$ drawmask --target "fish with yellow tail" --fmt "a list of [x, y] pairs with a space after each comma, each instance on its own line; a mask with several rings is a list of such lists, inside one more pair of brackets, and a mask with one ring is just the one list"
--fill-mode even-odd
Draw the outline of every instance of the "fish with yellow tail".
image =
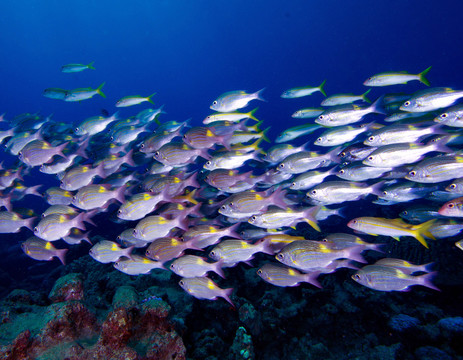
[[399, 218], [397, 219], [391, 219], [375, 217], [360, 217], [352, 220], [346, 225], [355, 230], [372, 235], [381, 235], [390, 236], [399, 241], [401, 236], [411, 236], [417, 239], [423, 246], [428, 247], [425, 237], [435, 240], [435, 238], [429, 230], [436, 220], [434, 219], [421, 224], [415, 225], [408, 224]]
[[401, 270], [390, 266], [374, 265], [365, 266], [352, 276], [352, 279], [360, 284], [375, 290], [382, 291], [406, 291], [410, 290], [410, 287], [416, 285], [421, 285], [437, 291], [441, 291], [431, 283], [431, 281], [437, 273], [433, 272], [417, 276], [412, 276]]

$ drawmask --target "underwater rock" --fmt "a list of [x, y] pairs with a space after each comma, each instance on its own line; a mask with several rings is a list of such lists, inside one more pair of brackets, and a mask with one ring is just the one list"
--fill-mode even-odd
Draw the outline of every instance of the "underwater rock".
[[255, 309], [253, 305], [249, 303], [245, 303], [240, 307], [238, 312], [240, 321], [248, 328], [253, 336], [259, 336], [263, 329], [262, 318], [259, 312]]
[[31, 304], [33, 301], [31, 294], [31, 293], [25, 290], [19, 289], [15, 289], [6, 297], [6, 301], [13, 303]]
[[415, 355], [417, 359], [418, 360], [452, 360], [453, 358], [445, 352], [435, 347], [429, 346], [424, 346], [419, 348], [415, 351]]
[[438, 326], [443, 330], [445, 330], [451, 333], [459, 334], [463, 334], [463, 317], [448, 317], [442, 319], [437, 322]]
[[120, 286], [116, 291], [115, 295], [114, 295], [112, 304], [114, 309], [121, 308], [132, 308], [136, 306], [138, 302], [138, 296], [135, 289], [131, 286]]
[[76, 301], [76, 302], [57, 303], [53, 304], [48, 307], [44, 316], [50, 318], [46, 325], [34, 339], [34, 344], [39, 349], [45, 349], [56, 345], [64, 341], [72, 341], [80, 339], [82, 337], [87, 337], [91, 335], [97, 330], [96, 325], [96, 316], [86, 308], [84, 304]]
[[0, 359], [11, 360], [17, 359], [26, 360], [30, 360], [34, 359], [30, 355], [29, 349], [31, 345], [32, 340], [30, 331], [27, 330], [18, 335], [18, 336], [11, 345], [5, 346], [0, 347]]
[[251, 360], [255, 358], [253, 345], [251, 336], [247, 334], [245, 327], [239, 327], [236, 332], [235, 338], [234, 339], [233, 344], [230, 350], [232, 354], [231, 359], [238, 360]]
[[148, 344], [145, 357], [143, 357], [143, 360], [169, 360], [173, 359], [178, 360], [186, 360], [186, 349], [181, 338], [176, 332], [172, 330], [173, 331], [157, 331], [152, 334], [147, 340]]
[[133, 314], [125, 309], [123, 308], [118, 308], [110, 313], [107, 317], [102, 326], [101, 335], [99, 340], [99, 344], [105, 346], [115, 349], [123, 348], [126, 345], [132, 334], [131, 328], [133, 327], [135, 323]]
[[58, 279], [55, 283], [49, 295], [49, 299], [53, 302], [60, 302], [74, 300], [81, 300], [84, 298], [84, 294], [83, 283], [81, 275], [77, 273], [70, 273]]
[[388, 325], [391, 329], [395, 331], [402, 332], [410, 329], [415, 328], [420, 325], [420, 321], [418, 319], [405, 314], [399, 314], [397, 315], [392, 317], [388, 323]]

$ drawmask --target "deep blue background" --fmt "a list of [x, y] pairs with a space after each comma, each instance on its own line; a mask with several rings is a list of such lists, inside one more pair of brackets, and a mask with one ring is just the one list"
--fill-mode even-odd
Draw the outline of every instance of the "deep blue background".
[[[56, 120], [78, 122], [90, 116], [99, 114], [102, 107], [113, 113], [115, 101], [124, 96], [137, 94], [147, 96], [156, 91], [155, 105], [165, 104], [168, 119], [183, 120], [190, 117], [198, 124], [209, 112], [208, 106], [222, 92], [240, 89], [254, 91], [267, 86], [264, 96], [270, 102], [262, 105], [258, 115], [272, 126], [272, 138], [285, 126], [301, 124], [288, 116], [300, 107], [318, 105], [322, 98], [319, 93], [307, 98], [292, 100], [279, 99], [279, 94], [288, 87], [318, 84], [327, 79], [326, 91], [330, 94], [341, 92], [362, 93], [366, 88], [361, 84], [368, 76], [382, 71], [401, 70], [417, 73], [433, 65], [429, 78], [434, 86], [463, 87], [462, 61], [463, 57], [461, 19], [462, 3], [458, 1], [377, 1], [357, 0], [353, 2], [296, 0], [283, 1], [261, 0], [208, 1], [204, 0], [139, 0], [133, 1], [111, 0], [67, 2], [55, 0], [27, 0], [23, 1], [1, 1], [0, 6], [0, 85], [1, 89], [0, 110], [10, 118], [20, 113], [40, 111], [45, 115], [54, 112]], [[107, 100], [99, 97], [79, 103], [70, 103], [44, 98], [41, 92], [48, 87], [74, 88], [81, 87], [96, 87], [104, 81]], [[69, 63], [87, 63], [95, 61], [96, 72], [89, 70], [76, 74], [60, 73], [60, 66]], [[413, 83], [405, 87], [401, 86], [386, 89], [390, 91], [414, 91], [422, 86]], [[143, 107], [123, 109], [122, 115], [132, 115]], [[385, 89], [373, 89], [372, 98], [378, 96]]]

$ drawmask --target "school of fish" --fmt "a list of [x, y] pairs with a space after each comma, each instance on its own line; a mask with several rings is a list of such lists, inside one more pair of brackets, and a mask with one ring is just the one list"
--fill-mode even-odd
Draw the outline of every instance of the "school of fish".
[[[10, 167], [0, 169], [0, 233], [16, 233], [24, 227], [35, 233], [20, 245], [24, 253], [36, 260], [50, 260], [56, 257], [64, 264], [68, 247], [86, 240], [91, 246], [88, 255], [129, 275], [149, 274], [153, 269], [173, 272], [180, 277], [179, 284], [186, 292], [199, 299], [224, 299], [230, 303], [233, 289], [227, 287], [227, 269], [243, 262], [250, 266], [256, 254], [261, 253], [269, 260], [255, 271], [263, 280], [276, 286], [294, 286], [305, 282], [321, 288], [318, 277], [341, 268], [353, 269], [352, 279], [360, 284], [379, 291], [405, 291], [415, 284], [438, 290], [432, 281], [435, 275], [431, 264], [413, 264], [405, 260], [385, 257], [373, 264], [367, 264], [362, 254], [367, 251], [381, 252], [381, 244], [366, 241], [379, 234], [396, 239], [413, 236], [428, 252], [428, 242], [458, 235], [463, 228], [463, 174], [460, 129], [463, 125], [462, 91], [441, 87], [432, 89], [427, 79], [429, 68], [420, 73], [393, 72], [374, 75], [364, 82], [365, 87], [399, 86], [402, 90], [409, 81], [418, 81], [429, 87], [414, 93], [385, 93], [373, 102], [368, 99], [370, 89], [361, 95], [348, 94], [326, 95], [324, 85], [290, 88], [280, 95], [285, 99], [304, 97], [319, 92], [326, 97], [319, 107], [299, 109], [291, 116], [308, 122], [282, 131], [271, 148], [262, 151], [263, 141], [269, 141], [260, 121], [256, 117], [258, 110], [242, 111], [251, 103], [262, 102], [264, 89], [252, 93], [233, 91], [220, 95], [209, 106], [215, 112], [204, 119], [202, 126], [190, 126], [189, 122], [162, 121], [163, 108], [143, 110], [128, 118], [121, 118], [118, 112], [84, 119], [77, 124], [60, 123], [37, 114], [21, 114], [7, 121], [2, 115], [0, 139], [7, 153], [16, 159]], [[394, 218], [364, 216], [350, 219], [346, 208], [355, 205], [360, 198], [382, 206], [421, 200], [420, 205], [412, 205]], [[116, 238], [91, 244], [86, 231], [95, 225], [91, 218], [102, 212], [108, 212], [127, 228]], [[83, 101], [103, 92], [100, 87], [69, 90], [51, 88], [44, 90], [43, 96], [64, 101]], [[15, 203], [27, 196], [43, 196], [49, 206], [39, 218], [15, 210]], [[326, 234], [322, 240], [310, 240], [301, 235], [304, 227], [310, 226], [316, 231], [323, 231], [323, 222], [336, 215], [340, 233]], [[57, 185], [38, 191], [41, 185], [30, 187], [24, 185], [24, 176], [33, 177], [38, 171], [58, 178]], [[126, 107], [152, 101], [153, 96], [127, 96], [116, 102], [115, 107]], [[66, 64], [61, 71], [71, 73], [96, 68], [92, 64]], [[221, 277], [220, 286], [208, 277], [211, 272]], [[298, 146], [291, 143], [302, 138], [306, 144]]]

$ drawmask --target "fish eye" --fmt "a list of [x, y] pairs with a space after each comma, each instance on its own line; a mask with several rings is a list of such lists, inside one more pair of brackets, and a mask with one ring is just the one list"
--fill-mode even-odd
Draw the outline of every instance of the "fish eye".
[[456, 205], [454, 203], [450, 203], [446, 206], [449, 208], [452, 208]]
[[34, 227], [34, 232], [38, 232], [38, 227]]
[[230, 206], [234, 206], [234, 203], [232, 202], [229, 203]]
[[262, 270], [260, 268], [257, 272], [257, 274], [260, 274], [258, 275], [262, 274]]
[[144, 148], [145, 146], [145, 144], [143, 142], [140, 146], [140, 148]]
[[257, 219], [257, 217], [256, 216], [252, 216], [251, 219], [251, 221], [256, 221]]
[[178, 283], [182, 286], [184, 285], [184, 281], [182, 280]]
[[114, 140], [114, 136], [111, 136], [110, 139], [112, 142]]
[[73, 201], [76, 201], [77, 199], [76, 195], [75, 197], [74, 195], [72, 198]]
[[387, 195], [388, 194], [387, 191], [383, 191], [383, 195]]
[[355, 280], [360, 280], [360, 275], [359, 274], [355, 274], [351, 277]]
[[408, 212], [406, 209], [404, 212], [403, 210], [403, 215], [407, 215], [408, 213]]
[[448, 113], [442, 113], [444, 114], [440, 114], [442, 115], [439, 117], [444, 118], [448, 117]]
[[19, 151], [18, 154], [20, 156], [22, 156], [22, 151]]
[[285, 256], [281, 253], [280, 253], [276, 255], [277, 259], [278, 259], [282, 260], [284, 257]]
[[118, 215], [122, 214], [122, 212], [123, 211], [119, 210], [117, 212]]
[[211, 257], [215, 256], [215, 252], [213, 251], [211, 251], [210, 254]]
[[409, 176], [413, 176], [412, 177], [416, 175], [416, 171], [410, 171], [409, 174]]
[[328, 239], [324, 238], [323, 240], [322, 238], [322, 242], [328, 242]]
[[291, 185], [291, 186], [295, 187], [293, 186], [296, 186], [296, 182], [292, 182]]
[[404, 106], [408, 106], [412, 103], [410, 101], [406, 101], [404, 104]]
[[314, 195], [318, 192], [316, 190], [312, 190], [311, 193], [313, 195]]
[[155, 157], [158, 157], [160, 154], [159, 150], [158, 152], [157, 150], [154, 154]]
[[133, 235], [137, 235], [137, 231], [135, 228], [133, 231]]
[[213, 105], [215, 105], [219, 102], [215, 101], [214, 100]]
[[449, 189], [455, 189], [456, 188], [456, 184], [450, 184], [449, 187]]
[[343, 169], [342, 168], [339, 172], [339, 174], [344, 174], [345, 170]]
[[170, 268], [174, 269], [174, 264], [172, 264], [171, 263]]
[[226, 208], [225, 204], [224, 206], [223, 204], [221, 207], [222, 210], [225, 210]]
[[346, 156], [346, 152], [342, 151], [344, 152], [342, 152], [339, 154], [341, 157], [345, 157]]
[[357, 224], [358, 221], [356, 220], [352, 220], [352, 224]]
[[208, 166], [212, 164], [211, 161], [207, 161], [206, 164], [207, 166], [208, 164]]
[[373, 156], [369, 156], [368, 159], [369, 160], [371, 161], [375, 158]]
[[323, 140], [320, 136], [318, 139], [317, 137], [317, 140], [315, 141], [320, 142]]
[[121, 240], [121, 236], [117, 236], [116, 240], [120, 241]]
[[186, 134], [184, 134], [183, 137], [185, 140], [187, 138]]
[[370, 136], [368, 139], [370, 141], [372, 141], [376, 138], [374, 136]]
[[284, 166], [284, 163], [282, 163], [277, 166], [280, 168], [284, 168], [285, 164]]

